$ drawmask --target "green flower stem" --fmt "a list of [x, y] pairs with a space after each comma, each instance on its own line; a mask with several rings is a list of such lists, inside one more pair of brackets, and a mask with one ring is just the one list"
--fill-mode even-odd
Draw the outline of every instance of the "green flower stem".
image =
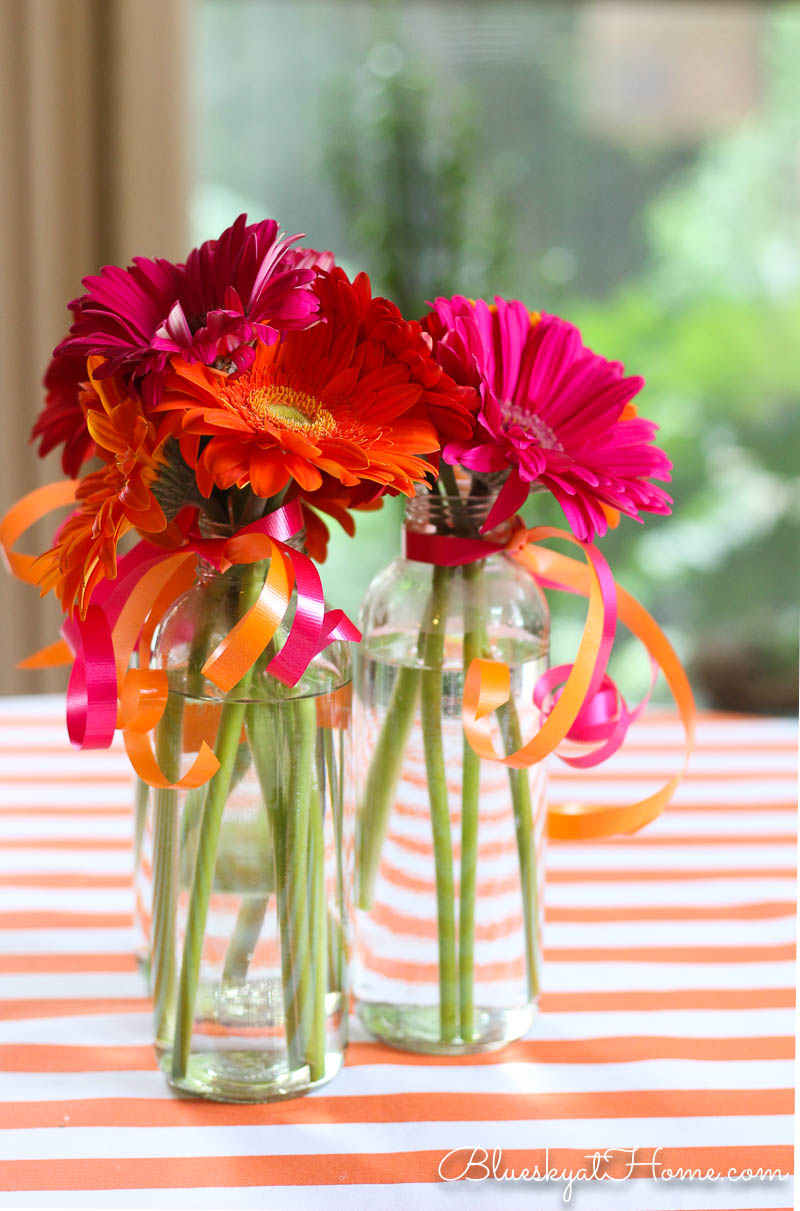
[[138, 871], [141, 858], [141, 854], [145, 830], [150, 788], [148, 784], [137, 778], [135, 788], [134, 813], [134, 869]]
[[[152, 921], [147, 926], [142, 914], [148, 911], [148, 906], [143, 903], [141, 873], [142, 851], [147, 821], [150, 788], [148, 784], [137, 778], [135, 785], [134, 812], [134, 888], [137, 915], [139, 919], [141, 938], [137, 948], [137, 959], [141, 971], [149, 981], [151, 958], [150, 954]], [[151, 904], [149, 908], [152, 912], [152, 886], [151, 889]]]
[[420, 669], [404, 665], [398, 671], [385, 717], [368, 770], [364, 795], [358, 821], [357, 862], [359, 907], [366, 910], [371, 908], [383, 844], [419, 697], [420, 683]]
[[319, 812], [319, 803], [314, 784], [314, 755], [316, 724], [316, 706], [313, 698], [298, 698], [292, 702], [293, 729], [289, 791], [284, 833], [285, 839], [285, 884], [287, 888], [291, 963], [290, 1003], [298, 1034], [298, 1050], [304, 1057], [308, 1054], [312, 1022], [312, 960], [309, 921], [309, 904], [310, 896], [308, 863], [309, 849], [309, 824], [312, 809]]
[[328, 949], [324, 859], [324, 837], [321, 796], [317, 793], [311, 797], [309, 828], [309, 879], [311, 894], [310, 944], [309, 959], [312, 966], [311, 983], [311, 1019], [307, 1051], [307, 1059], [309, 1067], [309, 1078], [313, 1083], [325, 1076], [326, 1032], [327, 956]]
[[246, 982], [250, 964], [262, 929], [268, 904], [268, 897], [262, 895], [252, 896], [243, 895], [234, 928], [225, 958], [222, 976], [222, 983], [232, 985], [240, 985]]
[[[461, 844], [459, 943], [459, 979], [460, 1035], [465, 1042], [471, 1041], [474, 1033], [474, 951], [480, 781], [480, 759], [464, 735], [462, 765]], [[482, 560], [463, 566], [464, 618], [463, 662], [465, 676], [472, 660], [483, 655], [486, 643], [486, 625], [482, 599], [484, 566]]]
[[345, 887], [343, 864], [343, 790], [344, 734], [343, 729], [339, 728], [339, 758], [337, 766], [332, 728], [321, 728], [324, 754], [334, 835], [336, 867], [336, 916], [331, 916], [330, 925], [332, 936], [331, 956], [332, 960], [332, 988], [339, 993], [344, 993], [345, 942], [343, 935], [343, 923], [346, 918]]
[[[508, 772], [514, 817], [520, 873], [525, 935], [528, 994], [532, 1000], [539, 994], [540, 965], [541, 961], [538, 932], [538, 895], [536, 869], [536, 845], [533, 825], [529, 770], [508, 768]], [[507, 755], [515, 751], [523, 744], [518, 713], [512, 697], [508, 702], [497, 711]]]
[[[302, 1065], [302, 1058], [293, 988], [292, 941], [289, 898], [289, 868], [286, 838], [287, 812], [280, 793], [280, 775], [277, 764], [277, 757], [283, 750], [282, 724], [286, 724], [292, 708], [290, 703], [283, 707], [268, 702], [249, 705], [246, 713], [247, 731], [256, 770], [272, 833], [277, 911], [281, 953], [281, 966], [285, 1024], [290, 1067], [294, 1070]], [[290, 732], [288, 748], [292, 749], [292, 737]]]
[[[153, 796], [154, 854], [153, 861], [153, 912], [151, 964], [155, 1035], [160, 1038], [173, 1011], [176, 979], [175, 960], [175, 919], [179, 863], [177, 806], [178, 792], [171, 789], [155, 788]], [[180, 775], [182, 749], [183, 697], [169, 693], [163, 714], [157, 726], [155, 746], [157, 759], [165, 777], [174, 782]]]
[[[215, 749], [220, 767], [207, 786], [199, 833], [197, 855], [187, 918], [176, 1013], [172, 1063], [172, 1079], [179, 1080], [185, 1076], [189, 1058], [203, 941], [224, 808], [228, 797], [245, 713], [245, 701], [252, 676], [251, 668], [234, 689], [235, 699], [226, 701], [222, 708]], [[245, 613], [256, 601], [264, 581], [264, 568], [258, 564], [244, 566], [241, 590], [241, 614]]]
[[450, 1042], [456, 1037], [458, 1026], [458, 987], [456, 953], [453, 855], [442, 730], [442, 680], [449, 591], [453, 573], [451, 569], [437, 566], [433, 570], [430, 619], [424, 642], [424, 665], [420, 682], [421, 718], [434, 850], [439, 956], [440, 1034], [442, 1042]]

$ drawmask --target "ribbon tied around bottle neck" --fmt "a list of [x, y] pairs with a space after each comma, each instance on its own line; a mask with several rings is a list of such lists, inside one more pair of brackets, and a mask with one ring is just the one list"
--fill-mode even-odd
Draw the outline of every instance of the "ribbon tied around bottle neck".
[[[67, 695], [67, 729], [73, 746], [80, 749], [108, 748], [117, 729], [122, 731], [125, 747], [137, 776], [159, 789], [191, 789], [202, 785], [215, 775], [220, 763], [205, 739], [187, 773], [173, 782], [163, 773], [153, 749], [151, 735], [165, 711], [169, 689], [166, 671], [149, 667], [150, 644], [156, 628], [176, 600], [195, 583], [198, 559], [203, 559], [223, 573], [232, 567], [269, 560], [269, 568], [256, 600], [207, 658], [201, 671], [225, 696], [239, 684], [263, 654], [285, 618], [296, 587], [296, 607], [284, 643], [266, 665], [266, 672], [289, 686], [296, 685], [316, 655], [335, 640], [359, 642], [360, 632], [341, 610], [326, 610], [320, 576], [311, 558], [288, 544], [303, 526], [301, 507], [297, 501], [284, 505], [226, 538], [207, 539], [191, 529], [177, 550], [164, 550], [142, 540], [119, 559], [116, 578], [99, 584], [84, 615], [65, 618], [61, 639], [21, 662], [19, 667], [43, 668], [72, 663]], [[12, 575], [28, 583], [36, 583], [35, 557], [13, 550], [21, 535], [50, 511], [74, 502], [77, 482], [67, 480], [41, 487], [20, 499], [0, 522], [0, 546]], [[129, 667], [135, 651], [139, 654], [137, 667]]]
[[[506, 754], [497, 752], [491, 717], [510, 701], [512, 671], [504, 661], [478, 657], [466, 669], [462, 706], [462, 722], [469, 745], [482, 758], [515, 769], [526, 769], [554, 753], [573, 768], [589, 768], [603, 762], [620, 748], [632, 723], [641, 716], [659, 673], [663, 672], [678, 709], [684, 732], [683, 767], [656, 792], [632, 804], [589, 804], [570, 802], [548, 805], [547, 832], [554, 839], [581, 840], [635, 832], [656, 817], [668, 804], [683, 777], [694, 742], [695, 710], [691, 688], [682, 666], [666, 636], [646, 609], [616, 582], [604, 557], [595, 544], [583, 542], [567, 531], [545, 526], [529, 529], [516, 517], [505, 541], [426, 532], [404, 527], [403, 541], [405, 558], [442, 567], [458, 567], [499, 554], [525, 569], [543, 589], [568, 592], [587, 598], [587, 614], [575, 661], [549, 669], [538, 680], [532, 697], [542, 720], [538, 731], [517, 750]], [[642, 701], [631, 710], [606, 670], [620, 620], [643, 644], [651, 665], [651, 686]], [[585, 562], [565, 556], [541, 544], [555, 540], [569, 542], [580, 549]]]

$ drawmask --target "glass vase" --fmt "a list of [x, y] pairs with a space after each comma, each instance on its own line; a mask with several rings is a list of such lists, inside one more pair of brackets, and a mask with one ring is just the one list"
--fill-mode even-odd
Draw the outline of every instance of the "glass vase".
[[[545, 811], [545, 768], [518, 770], [478, 758], [468, 744], [461, 723], [465, 671], [477, 656], [503, 661], [510, 667], [511, 698], [492, 718], [495, 751], [510, 753], [539, 726], [532, 690], [548, 664], [549, 618], [545, 599], [532, 577], [502, 553], [451, 569], [398, 557], [371, 582], [362, 607], [354, 708], [354, 739], [357, 769], [355, 1003], [362, 1022], [371, 1033], [392, 1046], [429, 1053], [460, 1054], [494, 1049], [524, 1035], [533, 1020], [540, 979], [541, 880]], [[442, 496], [425, 491], [407, 504], [405, 529], [476, 539], [496, 496]]]
[[298, 1095], [331, 1079], [340, 1069], [347, 1038], [348, 906], [351, 891], [345, 865], [349, 768], [350, 658], [348, 645], [336, 641], [315, 657], [297, 685], [289, 688], [270, 675], [266, 666], [287, 637], [284, 625], [256, 664], [226, 697], [201, 674], [204, 662], [257, 598], [269, 564], [234, 566], [223, 575], [208, 567], [162, 621], [154, 642], [153, 665], [166, 670], [170, 687], [166, 710], [156, 730], [155, 748], [162, 770], [174, 782], [206, 741], [215, 751], [221, 768], [206, 786], [184, 792], [155, 789], [151, 793], [153, 895], [152, 899], [151, 972], [157, 1059], [170, 1085], [186, 1093], [223, 1101], [262, 1102]]

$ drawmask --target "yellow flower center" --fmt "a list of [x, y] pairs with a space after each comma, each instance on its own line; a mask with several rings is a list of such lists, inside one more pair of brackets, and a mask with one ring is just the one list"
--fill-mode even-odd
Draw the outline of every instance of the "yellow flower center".
[[336, 428], [334, 417], [315, 397], [284, 385], [275, 384], [253, 388], [247, 395], [247, 406], [253, 417], [262, 422], [272, 422], [282, 427], [322, 436], [333, 434]]

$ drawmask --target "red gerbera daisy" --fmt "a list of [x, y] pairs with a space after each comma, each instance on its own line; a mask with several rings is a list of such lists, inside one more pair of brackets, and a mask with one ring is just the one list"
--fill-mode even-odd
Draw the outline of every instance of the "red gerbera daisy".
[[39, 456], [43, 457], [63, 443], [61, 461], [65, 474], [72, 478], [77, 477], [82, 464], [93, 453], [94, 444], [86, 424], [86, 411], [89, 406], [98, 406], [99, 402], [89, 379], [85, 356], [71, 354], [62, 354], [52, 358], [44, 377], [46, 396], [45, 404], [32, 430], [31, 441], [39, 441]]
[[426, 320], [439, 360], [467, 382], [478, 382], [483, 401], [471, 439], [449, 443], [442, 454], [445, 460], [481, 473], [509, 472], [488, 524], [496, 524], [520, 507], [534, 483], [552, 491], [576, 536], [587, 541], [607, 530], [609, 513], [614, 510], [638, 518], [639, 511], [669, 513], [670, 497], [650, 479], [669, 480], [671, 463], [652, 442], [657, 426], [637, 416], [633, 399], [643, 385], [641, 377], [625, 377], [621, 364], [609, 362], [583, 346], [578, 328], [555, 316], [530, 314], [522, 303], [497, 299], [494, 307], [457, 296], [450, 300], [437, 298], [434, 311]]
[[268, 499], [295, 482], [305, 494], [319, 490], [326, 475], [351, 489], [365, 481], [410, 495], [431, 468], [422, 455], [436, 452], [440, 444], [429, 414], [449, 403], [455, 415], [469, 416], [462, 392], [436, 365], [418, 324], [409, 326], [392, 303], [372, 298], [368, 278], [362, 274], [352, 284], [340, 268], [318, 275], [314, 285], [324, 323], [303, 331], [286, 333], [276, 345], [256, 344], [253, 366], [233, 378], [218, 370], [174, 359], [161, 409], [183, 412], [181, 446], [184, 458], [196, 470], [199, 489], [207, 497], [215, 485], [223, 489], [250, 484], [257, 495]]

